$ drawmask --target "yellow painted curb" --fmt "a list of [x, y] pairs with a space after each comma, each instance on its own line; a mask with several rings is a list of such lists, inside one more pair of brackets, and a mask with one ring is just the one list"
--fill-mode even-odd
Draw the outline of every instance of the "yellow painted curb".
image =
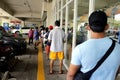
[[37, 76], [37, 80], [45, 80], [44, 68], [43, 59], [42, 44], [41, 46], [41, 43], [38, 47], [38, 69]]

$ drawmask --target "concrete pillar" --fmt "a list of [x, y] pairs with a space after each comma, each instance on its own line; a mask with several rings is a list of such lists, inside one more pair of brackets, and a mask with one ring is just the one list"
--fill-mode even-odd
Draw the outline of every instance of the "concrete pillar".
[[74, 0], [74, 14], [73, 27], [73, 38], [72, 42], [73, 40], [72, 45], [72, 50], [75, 48], [76, 44], [76, 35], [77, 23], [77, 19], [78, 7], [78, 0]]
[[54, 23], [57, 19], [57, 12], [56, 5], [57, 7], [56, 2], [58, 0], [54, 0], [54, 4], [53, 13], [52, 13], [54, 17], [54, 21], [53, 21]]
[[59, 5], [59, 0], [57, 0], [57, 19], [58, 21], [60, 17], [59, 16], [59, 7], [60, 3]]
[[53, 8], [52, 13], [52, 20], [54, 23], [55, 17], [55, 8]]
[[[95, 0], [89, 0], [89, 17], [90, 15], [95, 9]], [[88, 30], [87, 39], [90, 39], [90, 32]]]
[[[66, 39], [66, 43], [64, 45], [64, 53], [65, 59], [64, 60], [64, 64], [66, 64], [67, 54], [67, 41], [68, 29], [67, 31], [68, 26], [68, 22], [69, 12], [69, 7], [67, 3], [66, 7], [65, 20], [65, 29]], [[65, 65], [66, 69], [68, 69], [68, 65]], [[68, 1], [69, 0], [66, 0], [66, 4]]]
[[47, 10], [47, 14], [46, 25], [45, 27], [48, 27], [49, 25], [49, 13], [50, 15], [49, 11], [48, 6], [49, 8], [49, 3], [46, 3]]
[[[55, 4], [55, 20], [57, 20], [57, 9]], [[54, 16], [54, 13], [53, 14]]]
[[52, 5], [52, 3], [46, 3], [47, 11], [47, 23], [46, 27], [49, 27], [47, 26], [51, 25], [52, 20], [53, 20], [51, 15], [52, 11], [52, 9], [50, 8]]
[[89, 0], [89, 17], [90, 15], [95, 9], [95, 0]]
[[63, 4], [63, 0], [61, 0], [61, 8], [60, 13], [61, 11], [60, 22], [60, 26], [62, 29], [63, 25], [63, 8], [62, 10]]

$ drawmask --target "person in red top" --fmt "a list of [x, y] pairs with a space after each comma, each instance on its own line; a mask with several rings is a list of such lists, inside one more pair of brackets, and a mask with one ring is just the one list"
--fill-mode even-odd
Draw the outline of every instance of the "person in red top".
[[33, 34], [34, 32], [31, 27], [28, 34], [29, 40], [29, 46], [31, 42], [32, 44], [33, 42]]

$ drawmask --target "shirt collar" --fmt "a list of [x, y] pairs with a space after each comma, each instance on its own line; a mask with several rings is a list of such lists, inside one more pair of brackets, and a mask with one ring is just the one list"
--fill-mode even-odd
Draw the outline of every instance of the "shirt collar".
[[55, 26], [55, 28], [59, 28], [61, 27]]

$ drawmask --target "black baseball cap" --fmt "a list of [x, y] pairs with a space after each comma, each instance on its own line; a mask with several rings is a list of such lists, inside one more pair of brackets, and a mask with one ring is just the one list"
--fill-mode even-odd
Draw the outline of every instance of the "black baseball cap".
[[95, 11], [90, 15], [89, 19], [89, 23], [90, 27], [92, 30], [92, 31], [97, 32], [103, 32], [105, 28], [105, 27], [107, 24], [107, 16], [105, 12], [101, 11]]

